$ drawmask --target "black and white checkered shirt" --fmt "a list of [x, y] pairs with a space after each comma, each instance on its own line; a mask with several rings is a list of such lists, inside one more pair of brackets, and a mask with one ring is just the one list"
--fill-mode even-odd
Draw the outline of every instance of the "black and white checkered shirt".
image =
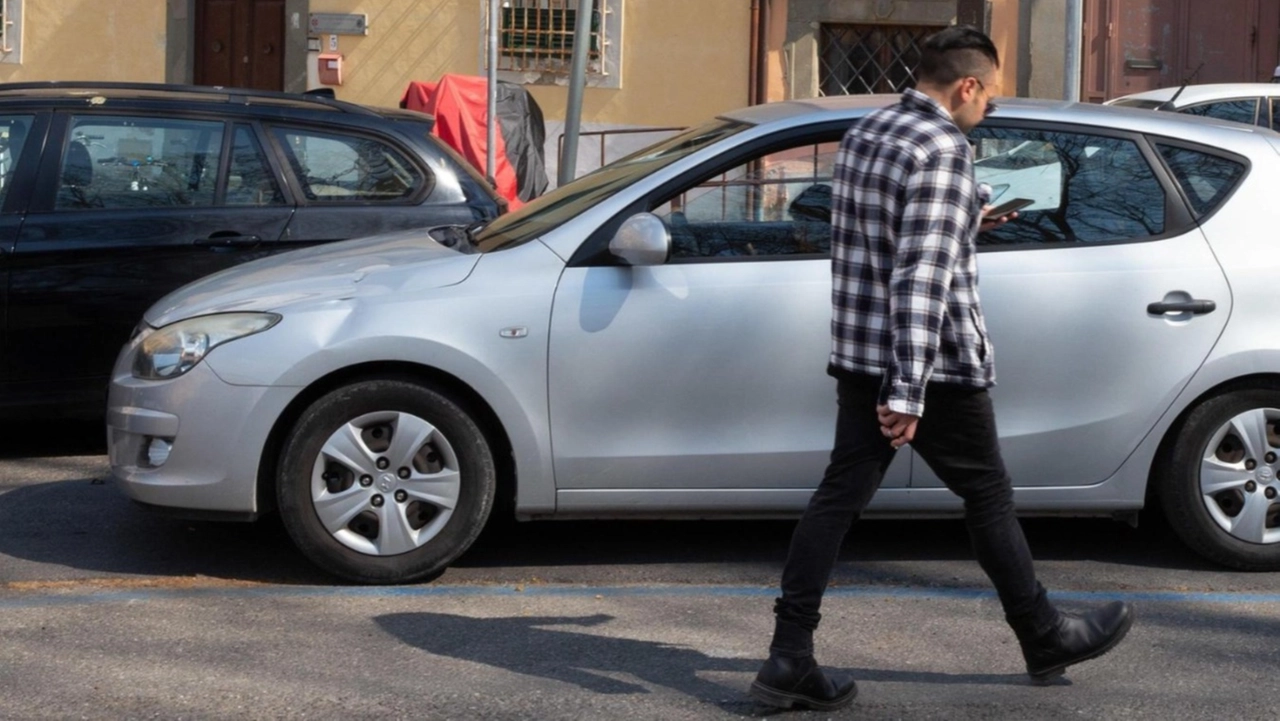
[[974, 179], [972, 149], [946, 109], [921, 92], [908, 89], [899, 103], [857, 120], [843, 138], [836, 162], [833, 192], [833, 350], [830, 362], [836, 369], [885, 377], [881, 398], [895, 412], [923, 415], [925, 383], [937, 381], [987, 388], [995, 383], [993, 356], [979, 302], [975, 238], [987, 198]]

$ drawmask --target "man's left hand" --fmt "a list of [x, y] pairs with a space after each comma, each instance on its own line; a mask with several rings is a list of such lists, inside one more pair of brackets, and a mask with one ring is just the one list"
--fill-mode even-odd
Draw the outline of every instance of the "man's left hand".
[[[1005, 223], [1018, 217], [1018, 211], [1006, 215], [990, 218], [984, 215], [983, 219], [979, 227], [979, 232], [987, 232], [1001, 226]], [[988, 205], [983, 208], [984, 213], [994, 206]]]
[[886, 405], [878, 405], [877, 411], [882, 433], [888, 438], [895, 449], [907, 444], [913, 440], [917, 425], [919, 421], [919, 416], [891, 411]]

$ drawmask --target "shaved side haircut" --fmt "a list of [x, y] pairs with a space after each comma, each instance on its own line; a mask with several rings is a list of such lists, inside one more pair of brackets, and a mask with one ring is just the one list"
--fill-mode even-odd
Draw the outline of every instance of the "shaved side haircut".
[[922, 54], [918, 70], [920, 81], [945, 86], [965, 77], [983, 77], [990, 69], [999, 67], [998, 49], [986, 35], [972, 26], [963, 25], [948, 27], [928, 37], [923, 43]]

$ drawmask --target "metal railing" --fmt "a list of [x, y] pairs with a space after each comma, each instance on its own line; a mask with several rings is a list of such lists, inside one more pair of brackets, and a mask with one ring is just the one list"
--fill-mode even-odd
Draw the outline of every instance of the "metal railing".
[[[643, 134], [648, 133], [672, 133], [686, 130], [688, 126], [662, 126], [664, 127], [624, 128], [596, 131], [584, 131], [579, 133], [580, 139], [589, 136], [599, 136], [599, 153], [600, 163], [595, 167], [601, 167], [608, 164], [607, 151], [607, 142], [611, 136]], [[564, 157], [564, 146], [565, 134], [561, 133], [558, 137], [556, 159]], [[633, 151], [629, 149], [625, 154]]]

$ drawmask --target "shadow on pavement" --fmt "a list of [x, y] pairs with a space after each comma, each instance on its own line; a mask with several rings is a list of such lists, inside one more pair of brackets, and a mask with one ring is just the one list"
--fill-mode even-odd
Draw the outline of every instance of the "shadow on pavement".
[[[613, 620], [611, 616], [474, 618], [440, 613], [406, 613], [377, 616], [374, 621], [388, 634], [427, 653], [485, 665], [515, 673], [567, 683], [597, 694], [650, 694], [646, 685], [662, 686], [742, 716], [770, 715], [776, 711], [756, 704], [745, 694], [747, 689], [719, 684], [699, 676], [707, 672], [728, 672], [754, 675], [763, 659], [711, 657], [692, 648], [656, 642], [598, 635], [576, 630], [599, 626]], [[852, 669], [855, 678], [865, 680], [946, 684], [996, 684], [1027, 685], [1027, 677], [1016, 674], [960, 674]]]
[[[279, 521], [271, 516], [256, 523], [222, 523], [185, 521], [154, 514], [135, 505], [107, 480], [93, 477], [16, 487], [0, 495], [0, 555], [109, 576], [136, 575], [186, 580], [196, 576], [227, 580], [284, 584], [334, 584], [338, 581], [314, 568], [294, 547]], [[40, 577], [57, 579], [44, 571]], [[82, 578], [84, 573], [65, 575]], [[4, 579], [21, 582], [25, 578]]]
[[[501, 524], [490, 528], [455, 565], [461, 567], [576, 565], [605, 563], [724, 562], [767, 562], [780, 568], [785, 559], [795, 520], [698, 520], [692, 521], [604, 520], [600, 521], [551, 521]], [[1145, 521], [1138, 529], [1107, 519], [1085, 518], [1028, 518], [1021, 521], [1036, 560], [1096, 560], [1154, 568], [1194, 570], [1222, 570], [1189, 551], [1163, 523]], [[965, 525], [961, 519], [869, 519], [856, 524], [846, 538], [839, 558], [841, 562], [914, 560], [973, 561]]]
[[[0, 555], [54, 567], [52, 577], [140, 575], [181, 580], [196, 576], [247, 582], [331, 585], [342, 582], [314, 568], [296, 549], [274, 516], [252, 524], [184, 521], [155, 514], [133, 504], [106, 478], [104, 458], [34, 457], [5, 465], [11, 480], [0, 477]], [[554, 521], [494, 524], [453, 566], [453, 580], [489, 581], [536, 576], [547, 582], [581, 583], [584, 575], [596, 582], [669, 582], [775, 584], [785, 558], [794, 521], [631, 521]], [[846, 540], [832, 582], [838, 585], [863, 584], [942, 587], [987, 587], [972, 558], [963, 521], [949, 520], [870, 520], [857, 524]], [[1122, 575], [1124, 567], [1224, 572], [1191, 553], [1161, 524], [1138, 529], [1101, 519], [1027, 519], [1024, 524], [1036, 561], [1100, 561]], [[28, 577], [50, 577], [50, 569], [27, 569]], [[40, 484], [37, 471], [66, 479]], [[1218, 574], [1209, 573], [1201, 580], [1211, 584]]]

